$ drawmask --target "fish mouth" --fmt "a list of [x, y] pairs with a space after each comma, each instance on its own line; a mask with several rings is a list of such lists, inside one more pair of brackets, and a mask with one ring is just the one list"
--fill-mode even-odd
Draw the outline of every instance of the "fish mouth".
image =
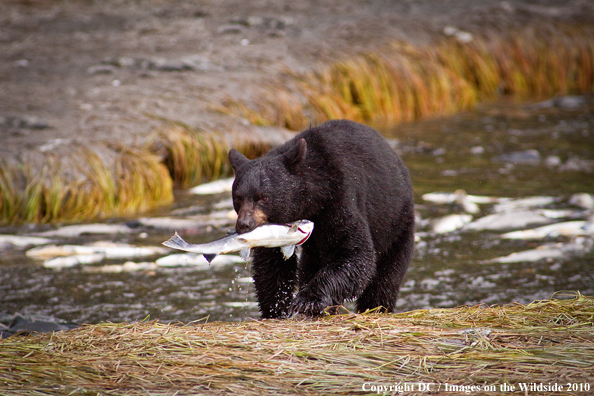
[[308, 232], [306, 236], [299, 242], [296, 244], [297, 246], [301, 245], [307, 241], [311, 235], [312, 231]]

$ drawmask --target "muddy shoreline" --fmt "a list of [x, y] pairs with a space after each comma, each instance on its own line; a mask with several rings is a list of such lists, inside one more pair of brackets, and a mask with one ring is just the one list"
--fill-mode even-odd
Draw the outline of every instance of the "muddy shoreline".
[[[142, 147], [156, 132], [176, 123], [198, 131], [212, 131], [225, 137], [226, 144], [232, 144], [237, 137], [260, 140], [284, 138], [282, 129], [257, 127], [239, 115], [221, 111], [221, 104], [231, 99], [249, 104], [258, 101], [263, 82], [273, 78], [282, 80], [284, 72], [301, 73], [332, 62], [379, 48], [395, 40], [422, 46], [448, 34], [477, 34], [487, 30], [495, 32], [545, 23], [586, 24], [594, 19], [594, 4], [581, 0], [565, 2], [493, 1], [407, 2], [372, 1], [364, 3], [353, 1], [249, 3], [230, 1], [197, 4], [187, 1], [173, 3], [154, 0], [139, 3], [113, 0], [99, 3], [76, 1], [53, 2], [3, 1], [0, 5], [0, 133], [3, 142], [0, 155], [4, 161], [27, 164], [33, 176], [42, 171], [49, 156], [66, 157], [81, 148], [94, 148], [107, 169], [114, 168], [123, 148]], [[163, 195], [154, 199], [168, 201], [171, 196]], [[65, 165], [64, 173], [75, 173]]]

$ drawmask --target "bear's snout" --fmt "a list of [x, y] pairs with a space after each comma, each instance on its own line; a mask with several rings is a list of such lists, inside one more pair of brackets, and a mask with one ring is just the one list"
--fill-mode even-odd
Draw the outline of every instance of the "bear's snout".
[[246, 217], [242, 219], [238, 219], [235, 229], [240, 234], [248, 232], [252, 230], [256, 227], [254, 219], [250, 217]]
[[238, 214], [238, 217], [235, 228], [237, 232], [241, 234], [246, 233], [267, 222], [267, 217], [260, 209], [252, 207], [254, 205], [246, 205], [241, 208]]

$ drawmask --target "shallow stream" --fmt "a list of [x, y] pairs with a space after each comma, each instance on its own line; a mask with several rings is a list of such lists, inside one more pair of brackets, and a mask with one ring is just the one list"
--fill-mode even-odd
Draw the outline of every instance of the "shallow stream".
[[[594, 295], [594, 208], [590, 206], [594, 187], [594, 100], [582, 97], [566, 97], [531, 105], [510, 102], [482, 105], [475, 111], [450, 117], [402, 125], [382, 131], [409, 166], [414, 185], [418, 216], [418, 238], [414, 260], [404, 282], [398, 306], [400, 310], [480, 304], [524, 303], [550, 297], [555, 291], [576, 290], [587, 295]], [[187, 322], [203, 319], [232, 321], [259, 317], [248, 264], [229, 259], [210, 266], [201, 263], [190, 265], [192, 259], [177, 259], [177, 264], [158, 259], [177, 252], [164, 251], [144, 257], [120, 258], [101, 258], [94, 263], [47, 269], [43, 261], [25, 255], [35, 247], [0, 238], [0, 314], [46, 315], [74, 323], [134, 321], [146, 318]], [[142, 219], [112, 219], [108, 224], [122, 227], [122, 232], [81, 234], [72, 236], [51, 234], [57, 227], [42, 226], [0, 228], [0, 234], [43, 237], [52, 241], [41, 245], [82, 245], [100, 241], [126, 243], [135, 246], [159, 247], [177, 229], [190, 243], [206, 242], [222, 236], [232, 226], [230, 192], [198, 196], [181, 190], [173, 206]], [[557, 229], [531, 239], [501, 238], [503, 233], [578, 220], [584, 224], [576, 232]], [[499, 218], [488, 219], [482, 227], [468, 224], [489, 215], [510, 213], [515, 222], [507, 225]], [[486, 203], [472, 196], [505, 198]], [[508, 255], [523, 251], [531, 251], [515, 261]], [[526, 201], [513, 200], [528, 197], [543, 197]], [[448, 193], [439, 195], [423, 195], [434, 192]]]

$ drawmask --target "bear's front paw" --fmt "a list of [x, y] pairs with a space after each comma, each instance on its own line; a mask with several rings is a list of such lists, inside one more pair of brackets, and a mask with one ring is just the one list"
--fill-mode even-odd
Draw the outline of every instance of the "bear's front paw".
[[305, 292], [301, 290], [294, 299], [291, 312], [293, 316], [301, 314], [308, 317], [312, 317], [321, 316], [325, 314], [325, 309], [333, 304], [329, 298], [321, 298], [316, 296], [312, 296]]

